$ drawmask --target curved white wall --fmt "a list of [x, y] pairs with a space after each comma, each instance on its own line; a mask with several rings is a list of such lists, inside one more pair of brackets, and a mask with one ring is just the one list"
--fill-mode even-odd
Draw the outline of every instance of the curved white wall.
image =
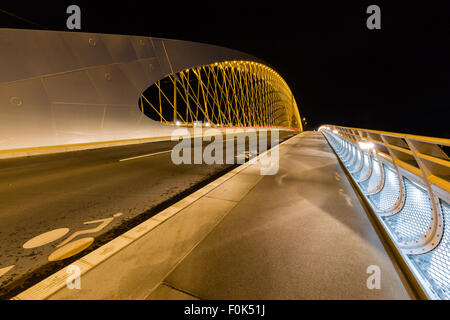
[[169, 136], [173, 128], [154, 121], [142, 114], [138, 108], [139, 95], [155, 82], [171, 74], [195, 66], [230, 60], [249, 60], [263, 62], [254, 57], [234, 50], [210, 45], [184, 41], [161, 39], [146, 37], [68, 32], [8, 29], [0, 29], [0, 150], [9, 150], [26, 148], [164, 136]]

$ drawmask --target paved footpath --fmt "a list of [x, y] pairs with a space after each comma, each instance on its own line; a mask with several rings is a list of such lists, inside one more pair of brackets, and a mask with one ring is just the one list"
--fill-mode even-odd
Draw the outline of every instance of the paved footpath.
[[[279, 146], [280, 168], [277, 174], [272, 176], [260, 176], [259, 164], [245, 165], [171, 208], [154, 217], [153, 226], [142, 237], [133, 235], [133, 230], [124, 235], [122, 239], [134, 239], [119, 251], [101, 262], [90, 261], [88, 256], [82, 259], [91, 268], [81, 276], [81, 290], [69, 290], [64, 286], [46, 298], [53, 299], [415, 299], [398, 266], [385, 249], [335, 155], [322, 135], [316, 132], [304, 132]], [[369, 290], [366, 285], [368, 277], [367, 267], [377, 265], [381, 271], [381, 289]], [[36, 292], [42, 292], [42, 285], [17, 296], [22, 299], [37, 297]]]

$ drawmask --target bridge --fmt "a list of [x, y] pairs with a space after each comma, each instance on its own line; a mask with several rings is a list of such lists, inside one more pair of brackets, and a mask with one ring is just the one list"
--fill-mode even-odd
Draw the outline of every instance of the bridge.
[[242, 52], [205, 44], [145, 37], [32, 30], [0, 29], [1, 60], [7, 62], [0, 76], [0, 194], [2, 213], [0, 217], [0, 294], [7, 299], [442, 299], [450, 298], [449, 212], [450, 140], [324, 124], [318, 131], [303, 131], [303, 123], [295, 97], [282, 77], [268, 63]]

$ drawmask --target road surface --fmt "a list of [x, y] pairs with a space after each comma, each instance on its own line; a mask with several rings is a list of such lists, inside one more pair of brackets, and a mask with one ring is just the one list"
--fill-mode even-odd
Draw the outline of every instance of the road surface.
[[[158, 142], [21, 158], [0, 160], [0, 297], [7, 298], [32, 285], [134, 226], [235, 167], [230, 164], [188, 164], [174, 165], [171, 160], [171, 150], [178, 142], [166, 141]], [[69, 258], [57, 261], [49, 261], [49, 257], [72, 235], [72, 239], [78, 239], [84, 230], [99, 230], [87, 234], [95, 240], [87, 249]], [[280, 142], [294, 135], [292, 132], [280, 132]], [[48, 237], [37, 237], [44, 233]]]

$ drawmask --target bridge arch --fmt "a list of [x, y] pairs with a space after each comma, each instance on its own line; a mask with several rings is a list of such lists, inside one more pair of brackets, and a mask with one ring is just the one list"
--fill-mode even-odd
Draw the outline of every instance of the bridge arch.
[[[0, 29], [0, 59], [7, 62], [0, 76], [0, 151], [5, 152], [46, 147], [151, 138], [170, 135], [174, 127], [160, 121], [155, 121], [143, 114], [136, 104], [141, 101], [141, 94], [151, 85], [189, 70], [214, 66], [214, 64], [239, 66], [245, 70], [258, 69], [258, 79], [272, 78], [272, 97], [263, 100], [273, 105], [263, 104], [256, 106], [270, 115], [272, 121], [248, 121], [257, 115], [250, 106], [251, 116], [241, 116], [225, 123], [240, 125], [258, 125], [293, 126], [301, 130], [300, 118], [293, 96], [284, 80], [261, 60], [245, 53], [212, 45], [183, 41], [137, 36], [15, 29]], [[283, 103], [276, 101], [275, 96], [281, 99]], [[225, 118], [221, 117], [223, 125]], [[279, 119], [275, 120], [274, 113]]]

